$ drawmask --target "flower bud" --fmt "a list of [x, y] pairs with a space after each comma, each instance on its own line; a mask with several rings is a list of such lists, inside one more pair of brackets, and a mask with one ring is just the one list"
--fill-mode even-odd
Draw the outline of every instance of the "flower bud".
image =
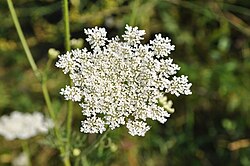
[[81, 152], [81, 150], [77, 148], [74, 148], [73, 151], [73, 155], [75, 156], [79, 156]]
[[83, 39], [79, 38], [80, 39], [73, 39], [69, 42], [72, 42], [70, 43], [72, 47], [72, 48], [76, 49], [74, 48], [82, 48], [83, 47], [83, 43], [84, 43]]
[[50, 48], [48, 51], [48, 55], [50, 59], [56, 59], [60, 53], [59, 51], [53, 48]]

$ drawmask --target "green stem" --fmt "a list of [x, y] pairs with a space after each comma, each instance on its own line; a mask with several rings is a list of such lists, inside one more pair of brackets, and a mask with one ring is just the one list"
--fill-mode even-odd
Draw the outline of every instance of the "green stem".
[[136, 18], [138, 9], [140, 4], [140, 0], [135, 0], [132, 5], [132, 12], [130, 17], [129, 24], [130, 26], [134, 26], [136, 23]]
[[[47, 80], [43, 80], [42, 83], [42, 89], [45, 101], [49, 112], [50, 116], [54, 122], [55, 123], [54, 130], [56, 137], [59, 143], [59, 148], [60, 152], [63, 157], [63, 161], [65, 166], [69, 166], [71, 165], [69, 160], [68, 157], [64, 157], [67, 156], [66, 151], [63, 147], [62, 137], [61, 136], [59, 132], [59, 128], [57, 123], [56, 120], [55, 114], [53, 109], [50, 97], [48, 91], [46, 81]], [[46, 76], [42, 77], [45, 78], [45, 77]]]
[[51, 101], [48, 91], [47, 86], [45, 81], [43, 81], [42, 84], [42, 89], [44, 96], [46, 104], [47, 105], [50, 116], [53, 120], [55, 122], [54, 131], [59, 143], [59, 148], [60, 152], [63, 157], [63, 161], [65, 166], [69, 166], [71, 165], [69, 160], [68, 157], [64, 157], [67, 156], [66, 151], [63, 147], [63, 144], [61, 136], [59, 132], [59, 128], [57, 122], [56, 123], [56, 118], [54, 113]]
[[[7, 0], [8, 4], [12, 17], [13, 20], [18, 33], [19, 39], [20, 37], [21, 42], [26, 54], [28, 60], [30, 64], [32, 69], [36, 76], [38, 76], [38, 69], [36, 64], [34, 60], [30, 50], [28, 46], [19, 22], [14, 8], [13, 4], [11, 0]], [[46, 84], [46, 81], [41, 80], [42, 88], [44, 97], [49, 111], [49, 113], [52, 119], [55, 120], [55, 117], [51, 102], [48, 92]], [[40, 76], [36, 78], [40, 79]]]
[[25, 52], [28, 60], [30, 64], [32, 69], [34, 72], [37, 78], [39, 76], [38, 73], [38, 69], [36, 64], [33, 58], [27, 43], [23, 33], [19, 22], [13, 5], [12, 0], [7, 0], [8, 6], [11, 13], [12, 18], [16, 28], [18, 34], [20, 39]]
[[83, 162], [81, 162], [83, 166], [90, 166], [88, 161], [86, 157], [87, 156], [84, 156], [80, 159], [83, 159], [81, 161]]
[[87, 155], [97, 148], [100, 144], [106, 137], [108, 133], [110, 130], [109, 128], [108, 130], [107, 130], [100, 136], [93, 142], [95, 143], [93, 143], [88, 147], [84, 150], [81, 157], [82, 165], [86, 165], [87, 166], [89, 165], [87, 159]]
[[[65, 47], [66, 51], [70, 51], [70, 34], [69, 17], [68, 0], [63, 0], [63, 14], [64, 18], [65, 36]], [[66, 149], [68, 153], [67, 153], [65, 157], [69, 160], [69, 154], [68, 154], [70, 151], [71, 134], [72, 126], [72, 119], [73, 103], [72, 101], [68, 101], [68, 107], [67, 124], [67, 128], [66, 130], [67, 134], [67, 138]], [[70, 81], [70, 85], [72, 86], [72, 81]]]
[[27, 162], [28, 166], [31, 166], [32, 165], [30, 155], [29, 146], [27, 141], [25, 140], [22, 141], [22, 146], [23, 152], [24, 152], [26, 156], [28, 161], [27, 160], [28, 164]]
[[44, 97], [48, 110], [50, 117], [54, 120], [52, 121], [56, 122], [56, 119], [54, 111], [52, 105], [51, 101], [47, 87], [46, 80], [43, 80], [42, 83], [42, 89]]
[[85, 150], [83, 154], [86, 156], [86, 155], [90, 153], [99, 146], [101, 142], [105, 139], [110, 129], [109, 129], [105, 131], [101, 136], [96, 139], [94, 143], [93, 143]]
[[[60, 145], [59, 149], [61, 154], [65, 154], [65, 150], [63, 147], [62, 139], [59, 133], [54, 112], [51, 101], [48, 91], [46, 81], [46, 76], [44, 75], [40, 75], [40, 72], [39, 74], [38, 69], [27, 43], [22, 30], [19, 22], [13, 5], [12, 0], [7, 0], [8, 6], [11, 13], [12, 18], [20, 39], [25, 52], [28, 60], [34, 73], [38, 80], [42, 81], [41, 82], [42, 89], [44, 98], [49, 112], [50, 117], [51, 117], [55, 124], [54, 130], [56, 135], [57, 140], [58, 140]], [[63, 159], [65, 166], [70, 166], [70, 164], [69, 160]], [[41, 78], [42, 77], [44, 78]]]
[[45, 72], [47, 76], [49, 71], [49, 70], [52, 64], [53, 60], [52, 58], [49, 58], [46, 65]]
[[66, 51], [69, 51], [70, 49], [70, 34], [69, 19], [69, 13], [68, 4], [68, 0], [63, 0], [63, 13], [64, 19], [65, 35], [65, 45]]

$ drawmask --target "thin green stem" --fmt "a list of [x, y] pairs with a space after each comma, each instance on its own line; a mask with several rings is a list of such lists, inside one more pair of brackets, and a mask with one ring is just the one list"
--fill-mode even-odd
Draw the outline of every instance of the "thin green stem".
[[137, 20], [136, 19], [137, 14], [140, 3], [140, 0], [135, 0], [132, 4], [132, 12], [130, 17], [129, 24], [130, 26], [134, 26], [135, 25]]
[[81, 159], [82, 163], [81, 161], [82, 165], [86, 166], [90, 166], [90, 165], [86, 157], [87, 156], [84, 156], [81, 158], [82, 160]]
[[22, 146], [23, 152], [24, 152], [26, 156], [28, 161], [27, 160], [28, 164], [27, 162], [28, 166], [31, 166], [32, 165], [30, 156], [30, 152], [28, 142], [25, 140], [22, 141]]
[[[30, 64], [32, 69], [36, 76], [38, 76], [38, 69], [27, 43], [22, 30], [16, 14], [13, 4], [11, 0], [7, 0], [10, 12], [11, 12], [11, 15], [16, 28], [23, 47], [25, 51], [27, 58]], [[42, 81], [42, 88], [44, 97], [49, 111], [49, 113], [52, 119], [55, 120], [55, 117], [51, 102], [48, 92], [47, 87], [45, 81]], [[37, 78], [40, 79], [40, 76]]]
[[53, 60], [54, 59], [49, 58], [46, 65], [45, 71], [46, 75], [47, 75], [50, 68], [52, 64]]
[[87, 166], [89, 165], [87, 159], [87, 155], [97, 148], [100, 144], [107, 136], [107, 135], [110, 130], [109, 128], [108, 130], [107, 130], [103, 133], [102, 134], [102, 135], [97, 138], [91, 145], [84, 150], [81, 157], [82, 165], [87, 165]]
[[[68, 0], [63, 0], [63, 14], [64, 18], [65, 36], [65, 47], [66, 51], [69, 51], [70, 49], [70, 34], [69, 17]], [[67, 124], [67, 129], [66, 127], [67, 136], [66, 151], [68, 152], [65, 157], [66, 158], [64, 159], [69, 161], [69, 154], [68, 154], [70, 150], [71, 134], [72, 126], [72, 119], [73, 103], [72, 101], [68, 101], [68, 107]], [[72, 86], [72, 81], [70, 81], [70, 85]]]
[[[27, 43], [22, 30], [19, 22], [13, 5], [12, 0], [7, 0], [8, 5], [13, 21], [18, 33], [18, 35], [20, 39], [28, 60], [35, 75], [40, 82], [41, 80], [41, 84], [44, 98], [49, 112], [50, 117], [51, 117], [55, 124], [54, 130], [56, 135], [56, 137], [60, 145], [59, 146], [60, 153], [63, 155], [65, 154], [65, 150], [62, 145], [63, 145], [61, 136], [60, 136], [58, 128], [56, 121], [56, 119], [52, 105], [50, 97], [48, 91], [46, 81], [46, 76], [43, 74], [42, 76], [38, 71], [38, 69]], [[70, 164], [69, 160], [64, 158], [63, 161], [65, 165], [66, 166], [70, 166]]]
[[70, 34], [69, 19], [69, 13], [68, 4], [68, 0], [63, 0], [63, 13], [64, 19], [65, 35], [65, 45], [66, 51], [69, 51], [70, 49]]
[[71, 130], [72, 126], [71, 128], [72, 123], [72, 119], [73, 109], [73, 103], [74, 102], [70, 101], [68, 103], [68, 109], [67, 124], [67, 138], [68, 147], [69, 149], [70, 140], [71, 132], [72, 128]]
[[[42, 75], [39, 75], [39, 78], [38, 75], [38, 69], [36, 64], [34, 60], [30, 50], [28, 46], [19, 22], [14, 8], [13, 4], [11, 0], [7, 0], [10, 12], [11, 12], [12, 17], [13, 21], [18, 33], [19, 39], [20, 37], [21, 42], [26, 54], [28, 60], [30, 64], [33, 71], [39, 80], [40, 80]], [[49, 95], [46, 83], [46, 81], [42, 80], [41, 79], [42, 89], [43, 93], [46, 104], [48, 108], [50, 117], [55, 121], [55, 117], [53, 109]]]
[[30, 64], [32, 69], [34, 72], [37, 78], [38, 77], [39, 79], [39, 75], [37, 66], [33, 58], [29, 48], [26, 40], [23, 33], [19, 22], [13, 5], [12, 0], [7, 0], [8, 6], [11, 13], [12, 18], [16, 28], [18, 34], [20, 39], [25, 52], [28, 60]]
[[[55, 115], [52, 105], [50, 97], [48, 91], [47, 87], [46, 80], [43, 80], [42, 83], [42, 89], [45, 101], [49, 112], [50, 116], [55, 123], [54, 130], [54, 131], [59, 143], [59, 148], [60, 152], [63, 157], [63, 161], [65, 166], [71, 166], [70, 162], [67, 156], [69, 156], [66, 153], [66, 149], [64, 149], [61, 135], [60, 136], [59, 129], [58, 124], [57, 124]], [[45, 77], [45, 76], [43, 78], [47, 79]]]
[[85, 150], [83, 154], [86, 155], [90, 153], [99, 146], [101, 142], [105, 139], [107, 135], [110, 130], [109, 128], [108, 130], [107, 130], [99, 137], [93, 142], [95, 143], [93, 143]]
[[47, 87], [46, 80], [43, 80], [42, 83], [42, 89], [45, 101], [48, 108], [48, 110], [50, 117], [54, 120], [52, 121], [56, 122], [56, 119], [54, 111], [52, 105], [51, 101]]

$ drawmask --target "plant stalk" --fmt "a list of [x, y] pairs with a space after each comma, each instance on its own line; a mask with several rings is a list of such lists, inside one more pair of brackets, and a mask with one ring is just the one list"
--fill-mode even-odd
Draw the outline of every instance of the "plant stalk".
[[39, 76], [38, 73], [38, 69], [36, 64], [33, 58], [27, 43], [23, 33], [19, 22], [13, 5], [12, 0], [7, 0], [8, 5], [12, 18], [13, 21], [17, 31], [18, 35], [20, 39], [25, 52], [28, 60], [30, 64], [32, 69], [34, 72], [37, 78]]
[[22, 147], [23, 151], [27, 158], [27, 165], [29, 166], [33, 165], [32, 164], [30, 156], [30, 152], [28, 142], [25, 140], [23, 140], [22, 143]]
[[[22, 45], [26, 54], [26, 56], [36, 77], [41, 83], [43, 94], [50, 116], [55, 124], [54, 131], [58, 140], [60, 145], [59, 149], [61, 154], [65, 154], [65, 150], [62, 145], [62, 139], [59, 133], [56, 121], [56, 119], [52, 105], [51, 100], [49, 95], [45, 76], [39, 73], [37, 66], [34, 60], [25, 38], [19, 22], [13, 5], [12, 0], [7, 0], [8, 5], [12, 18]], [[65, 166], [70, 166], [70, 162], [67, 160], [63, 159]]]
[[[68, 0], [63, 0], [63, 10], [64, 22], [64, 26], [65, 32], [64, 30], [65, 36], [65, 47], [66, 51], [70, 51], [70, 32], [69, 19], [69, 15]], [[67, 126], [66, 130], [67, 134], [67, 138], [66, 149], [67, 153], [65, 157], [69, 162], [69, 158], [70, 144], [71, 140], [72, 120], [73, 102], [72, 101], [68, 101], [68, 109], [67, 122]], [[72, 81], [69, 81], [71, 86], [72, 86]]]

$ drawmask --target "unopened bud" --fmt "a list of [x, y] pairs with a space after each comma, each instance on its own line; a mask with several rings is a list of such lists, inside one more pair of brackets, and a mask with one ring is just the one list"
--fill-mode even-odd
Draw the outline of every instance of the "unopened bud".
[[53, 48], [51, 48], [48, 50], [48, 54], [49, 58], [54, 59], [56, 59], [60, 53], [59, 51]]
[[84, 43], [83, 39], [79, 38], [80, 39], [73, 39], [70, 41], [71, 43], [72, 48], [82, 48], [83, 47], [83, 43]]
[[75, 156], [79, 156], [81, 152], [81, 150], [77, 148], [73, 149], [73, 155]]

